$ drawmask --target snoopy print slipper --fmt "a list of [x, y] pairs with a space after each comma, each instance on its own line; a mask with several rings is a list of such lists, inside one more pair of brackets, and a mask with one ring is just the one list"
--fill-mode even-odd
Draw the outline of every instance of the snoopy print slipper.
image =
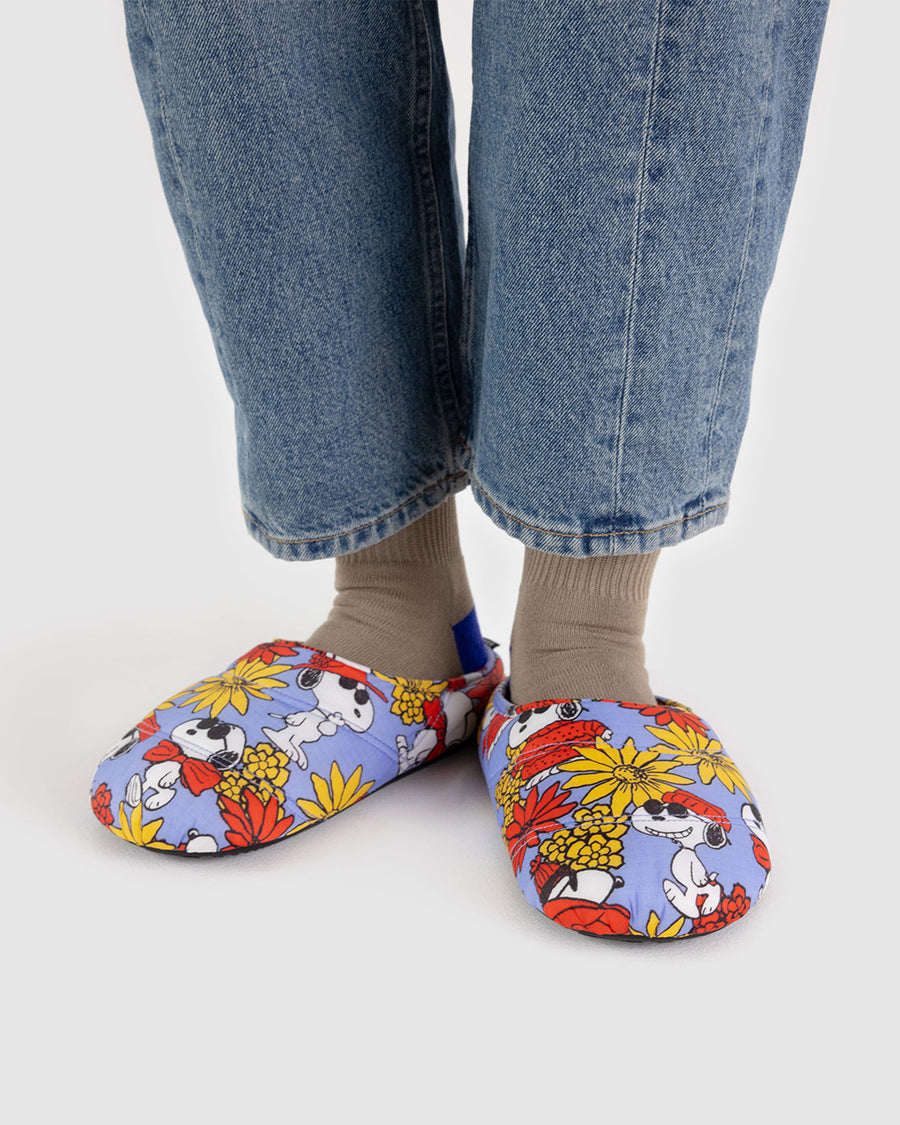
[[771, 867], [766, 835], [752, 792], [708, 724], [684, 705], [658, 697], [655, 705], [591, 699], [555, 699], [514, 706], [508, 698], [509, 680], [500, 681], [484, 713], [479, 730], [479, 756], [518, 883], [528, 902], [561, 926], [595, 936], [636, 940], [692, 937], [721, 929], [745, 914], [762, 893]]
[[443, 682], [389, 676], [302, 643], [277, 639], [249, 650], [221, 673], [202, 680], [156, 706], [113, 746], [97, 769], [91, 791], [93, 813], [116, 837], [142, 847], [190, 855], [240, 852], [284, 840], [344, 810], [392, 780], [435, 759], [475, 735], [481, 713], [504, 671], [494, 643], [481, 638], [473, 611], [467, 620], [467, 636], [456, 633], [464, 668], [478, 662], [476, 668]]

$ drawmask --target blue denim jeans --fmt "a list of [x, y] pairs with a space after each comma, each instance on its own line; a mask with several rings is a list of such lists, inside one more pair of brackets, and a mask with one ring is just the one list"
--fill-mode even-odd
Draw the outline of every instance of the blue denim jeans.
[[797, 170], [828, 0], [474, 0], [473, 111], [469, 144], [469, 234], [465, 243], [456, 169], [453, 108], [435, 0], [125, 0], [130, 49], [163, 183], [234, 404], [243, 510], [250, 534], [280, 559], [311, 559], [349, 553], [393, 533], [467, 485], [491, 520], [530, 547], [575, 556], [645, 552], [677, 542], [722, 522], [746, 417], [760, 311], [770, 282]]

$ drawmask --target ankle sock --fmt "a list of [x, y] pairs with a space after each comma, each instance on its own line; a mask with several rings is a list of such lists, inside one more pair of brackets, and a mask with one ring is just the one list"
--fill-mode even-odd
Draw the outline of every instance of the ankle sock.
[[[311, 635], [306, 643], [389, 675], [413, 678], [444, 680], [473, 669], [463, 666], [466, 645], [482, 648], [480, 635], [473, 636], [477, 625], [459, 537], [454, 493], [446, 500], [398, 532], [356, 552], [335, 557], [335, 600], [326, 620]], [[472, 617], [455, 633], [453, 629], [472, 613]]]
[[526, 548], [521, 582], [510, 644], [510, 697], [517, 704], [557, 698], [593, 698], [652, 704], [655, 700], [644, 664], [643, 632], [651, 579], [659, 553], [574, 558]]

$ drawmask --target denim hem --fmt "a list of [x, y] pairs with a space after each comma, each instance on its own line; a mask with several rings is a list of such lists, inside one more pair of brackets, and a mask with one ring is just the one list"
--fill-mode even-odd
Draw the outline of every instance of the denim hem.
[[681, 513], [660, 519], [656, 524], [640, 528], [632, 528], [611, 526], [601, 531], [564, 532], [540, 527], [518, 517], [498, 504], [476, 481], [470, 472], [470, 482], [475, 501], [498, 527], [531, 548], [572, 557], [589, 557], [645, 553], [675, 544], [721, 524], [725, 520], [729, 505], [727, 493], [718, 501], [709, 497], [685, 506]]
[[401, 503], [382, 516], [334, 534], [295, 539], [273, 534], [246, 508], [242, 509], [246, 526], [250, 536], [276, 558], [288, 561], [323, 559], [354, 552], [390, 536], [439, 505], [451, 494], [465, 489], [469, 484], [467, 471], [462, 470], [446, 475]]

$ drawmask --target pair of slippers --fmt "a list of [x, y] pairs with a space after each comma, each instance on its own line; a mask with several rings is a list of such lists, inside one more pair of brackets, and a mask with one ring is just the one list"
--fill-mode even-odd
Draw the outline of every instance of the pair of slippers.
[[459, 640], [467, 672], [443, 682], [389, 676], [302, 643], [278, 639], [254, 647], [217, 675], [201, 680], [156, 706], [117, 742], [99, 764], [90, 794], [94, 814], [116, 837], [142, 847], [192, 856], [241, 852], [285, 840], [353, 805], [382, 786], [474, 738], [516, 879], [530, 904], [563, 927], [597, 936], [632, 940], [685, 938], [719, 930], [747, 912], [764, 890], [770, 864], [765, 832], [753, 795], [707, 723], [683, 705], [660, 697], [654, 706], [600, 699], [555, 699], [514, 706], [508, 698], [509, 681], [494, 642], [481, 637], [473, 611]]

